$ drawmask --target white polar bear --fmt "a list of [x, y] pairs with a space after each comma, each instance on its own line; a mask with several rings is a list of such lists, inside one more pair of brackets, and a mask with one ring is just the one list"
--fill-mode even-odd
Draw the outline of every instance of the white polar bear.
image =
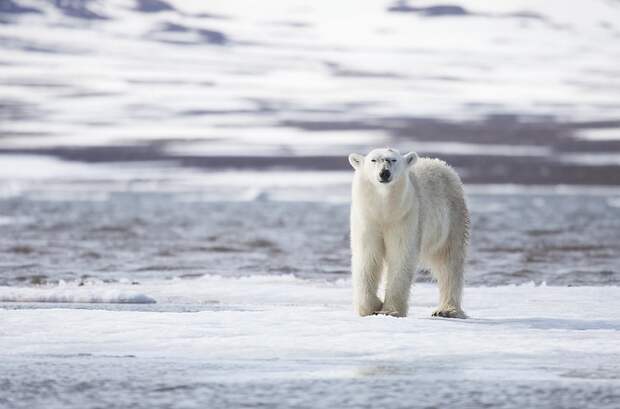
[[[469, 217], [461, 181], [456, 172], [444, 162], [437, 159], [420, 158], [413, 152], [403, 156], [396, 150], [387, 148], [373, 150], [366, 157], [353, 153], [348, 158], [355, 171], [352, 189], [351, 224], [352, 272], [355, 308], [360, 315], [383, 314], [402, 317], [407, 315], [409, 296], [414, 274], [418, 267], [429, 268], [438, 282], [440, 294], [439, 306], [431, 315], [455, 318], [466, 318], [461, 306], [464, 266], [469, 235]], [[381, 279], [385, 285], [385, 295], [383, 303], [377, 293]]]

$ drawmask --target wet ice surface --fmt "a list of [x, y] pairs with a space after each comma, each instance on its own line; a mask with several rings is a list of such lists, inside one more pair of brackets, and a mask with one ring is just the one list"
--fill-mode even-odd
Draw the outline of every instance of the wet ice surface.
[[[200, 407], [225, 408], [235, 407], [304, 408], [360, 407], [371, 408], [379, 404], [397, 408], [457, 406], [462, 407], [490, 406], [500, 408], [517, 408], [525, 406], [531, 408], [557, 407], [570, 408], [616, 408], [618, 400], [618, 378], [604, 379], [607, 375], [596, 368], [591, 372], [578, 373], [553, 380], [502, 379], [483, 380], [465, 376], [471, 364], [465, 360], [428, 360], [414, 363], [386, 362], [349, 363], [345, 362], [335, 364], [312, 360], [268, 364], [270, 368], [266, 374], [260, 364], [239, 363], [209, 364], [198, 360], [138, 359], [127, 357], [76, 356], [56, 357], [43, 356], [35, 358], [8, 358], [4, 362], [11, 380], [2, 383], [6, 391], [21, 399], [8, 401], [16, 408], [46, 407], [55, 409], [70, 407], [91, 408], [104, 406], [112, 408], [130, 407], [139, 408], [166, 407], [170, 406], [186, 408]], [[570, 359], [588, 360], [590, 356], [577, 356]], [[241, 372], [249, 378], [241, 380], [235, 379]], [[92, 378], [93, 367], [97, 367], [96, 378]], [[299, 366], [306, 367], [307, 372], [300, 373]]]
[[[297, 407], [312, 408], [389, 406], [398, 408], [443, 406], [520, 408], [525, 407], [616, 408], [619, 400], [620, 360], [619, 338], [620, 324], [615, 312], [620, 308], [618, 287], [553, 287], [515, 286], [466, 288], [466, 305], [470, 320], [431, 319], [430, 314], [438, 297], [434, 286], [423, 284], [414, 288], [411, 317], [400, 319], [389, 317], [356, 318], [350, 310], [350, 282], [330, 282], [271, 276], [240, 279], [208, 277], [172, 282], [149, 281], [142, 287], [165, 308], [157, 310], [108, 305], [104, 308], [75, 309], [68, 305], [32, 310], [31, 305], [18, 303], [3, 304], [0, 346], [3, 370], [0, 374], [0, 403], [14, 408], [168, 407]], [[98, 284], [102, 287], [123, 288], [122, 284]], [[172, 299], [178, 303], [171, 309], [166, 309]], [[186, 295], [181, 304], [175, 293]], [[213, 299], [219, 300], [218, 308], [213, 308]]]
[[[148, 278], [194, 277], [206, 274], [237, 276], [261, 274], [290, 274], [304, 278], [337, 279], [349, 275], [348, 208], [348, 181], [352, 174], [297, 173], [289, 177], [284, 173], [245, 174], [237, 186], [229, 173], [204, 175], [204, 188], [171, 185], [160, 181], [101, 182], [85, 181], [56, 185], [51, 181], [15, 189], [0, 200], [0, 220], [3, 233], [0, 239], [1, 284], [23, 284], [55, 283], [59, 281], [122, 280], [137, 283]], [[612, 189], [581, 188], [562, 190], [546, 188], [501, 188], [469, 186], [468, 201], [472, 216], [472, 239], [466, 278], [467, 285], [498, 285], [532, 282], [556, 285], [607, 285], [620, 283], [620, 193]], [[418, 273], [418, 281], [431, 280], [427, 271]], [[228, 186], [217, 184], [229, 176], [232, 180]], [[249, 184], [250, 179], [263, 188], [257, 190]], [[11, 183], [0, 184], [9, 192]]]

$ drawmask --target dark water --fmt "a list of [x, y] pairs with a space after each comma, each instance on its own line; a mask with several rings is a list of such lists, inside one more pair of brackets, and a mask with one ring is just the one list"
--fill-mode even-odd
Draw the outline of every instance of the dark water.
[[[26, 196], [0, 199], [0, 215], [4, 221], [0, 228], [0, 285], [36, 284], [61, 280], [111, 280], [128, 279], [136, 282], [149, 278], [192, 277], [207, 274], [234, 276], [262, 274], [292, 274], [299, 277], [334, 279], [349, 276], [348, 203], [255, 201], [237, 202], [183, 202], [173, 193], [144, 193], [118, 192], [101, 201], [54, 200], [50, 201], [33, 200]], [[562, 194], [474, 194], [468, 197], [472, 215], [472, 240], [467, 272], [467, 284], [477, 286], [542, 282], [553, 285], [607, 285], [620, 283], [620, 208], [614, 195]], [[428, 281], [431, 275], [423, 271], [418, 274], [418, 281]]]

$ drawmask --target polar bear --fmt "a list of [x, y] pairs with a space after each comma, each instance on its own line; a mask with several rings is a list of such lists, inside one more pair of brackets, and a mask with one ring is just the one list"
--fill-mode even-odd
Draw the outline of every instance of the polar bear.
[[[420, 158], [413, 152], [402, 155], [395, 149], [374, 149], [366, 156], [353, 153], [348, 158], [355, 171], [352, 188], [351, 223], [352, 274], [355, 308], [360, 316], [382, 314], [400, 317], [406, 316], [408, 311], [408, 300], [415, 271], [419, 267], [429, 268], [438, 282], [440, 295], [439, 306], [431, 315], [452, 318], [466, 318], [461, 306], [464, 266], [469, 235], [469, 216], [461, 181], [455, 171], [444, 162], [438, 159]], [[377, 294], [382, 279], [385, 289], [383, 302]]]

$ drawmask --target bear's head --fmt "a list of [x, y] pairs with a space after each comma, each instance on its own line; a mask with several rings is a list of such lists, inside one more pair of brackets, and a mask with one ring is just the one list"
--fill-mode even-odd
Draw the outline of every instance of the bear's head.
[[395, 149], [387, 148], [382, 149], [377, 149], [373, 150], [365, 156], [359, 154], [353, 153], [349, 155], [349, 161], [352, 166], [357, 172], [361, 172], [370, 182], [382, 186], [388, 186], [401, 178], [408, 173], [410, 167], [414, 165], [418, 158], [417, 153], [413, 152], [402, 155]]

